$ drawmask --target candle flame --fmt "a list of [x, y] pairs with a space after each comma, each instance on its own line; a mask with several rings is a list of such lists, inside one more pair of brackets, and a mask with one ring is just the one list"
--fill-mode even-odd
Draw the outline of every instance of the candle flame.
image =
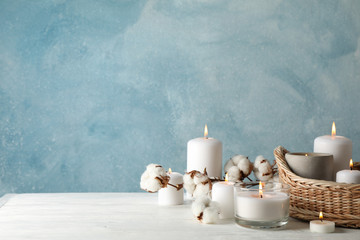
[[170, 174], [172, 173], [172, 169], [170, 167], [168, 170], [169, 175]]
[[204, 138], [206, 138], [207, 140], [208, 136], [208, 129], [207, 124], [205, 124], [204, 133]]
[[305, 155], [306, 156], [308, 156], [307, 152]]
[[226, 173], [225, 176], [225, 182], [228, 182], [228, 173]]
[[349, 164], [351, 171], [353, 168], [353, 160], [351, 158]]
[[335, 122], [333, 122], [332, 127], [331, 136], [333, 136], [331, 137], [336, 136], [336, 129]]
[[263, 198], [263, 190], [262, 192], [263, 186], [263, 184], [260, 180], [259, 185], [259, 198]]
[[323, 212], [321, 210], [319, 214], [319, 218], [322, 222], [323, 218]]

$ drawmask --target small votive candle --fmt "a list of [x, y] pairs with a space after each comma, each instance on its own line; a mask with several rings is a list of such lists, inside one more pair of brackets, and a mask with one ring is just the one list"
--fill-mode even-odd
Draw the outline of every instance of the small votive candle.
[[249, 182], [236, 183], [234, 187], [235, 217], [235, 222], [241, 226], [255, 228], [269, 228], [280, 227], [287, 224], [289, 215], [289, 195], [290, 189], [288, 185], [281, 183], [269, 183]]
[[335, 231], [335, 223], [331, 221], [329, 221], [323, 220], [323, 214], [321, 211], [319, 215], [319, 220], [314, 220], [310, 222], [310, 230], [311, 232], [320, 233], [330, 233]]
[[[183, 184], [183, 175], [179, 173], [175, 172], [171, 172], [171, 167], [167, 173], [170, 178], [167, 187], [163, 188], [161, 188], [158, 192], [158, 204], [161, 205], [179, 205], [183, 204], [184, 200], [184, 190], [182, 186]], [[179, 189], [176, 188], [178, 187]]]
[[342, 183], [355, 184], [360, 184], [360, 171], [358, 170], [353, 170], [353, 162], [351, 158], [349, 165], [350, 166], [350, 170], [344, 170], [337, 172], [336, 177], [336, 182]]

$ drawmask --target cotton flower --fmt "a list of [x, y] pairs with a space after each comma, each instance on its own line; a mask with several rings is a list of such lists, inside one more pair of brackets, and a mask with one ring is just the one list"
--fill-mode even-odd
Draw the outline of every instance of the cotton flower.
[[220, 209], [218, 203], [216, 202], [211, 201], [208, 197], [202, 196], [197, 198], [196, 199], [192, 205], [192, 212], [195, 217], [201, 222], [208, 224], [214, 223], [218, 220], [218, 216]]
[[265, 159], [262, 155], [258, 155], [256, 159], [254, 165], [254, 173], [255, 177], [259, 180], [264, 181], [270, 180], [273, 176], [273, 169], [271, 165], [267, 159]]
[[197, 198], [197, 197], [210, 195], [211, 190], [212, 188], [212, 184], [205, 170], [204, 173], [198, 172], [200, 171], [193, 170], [193, 171], [185, 173], [184, 178], [183, 176], [184, 184], [184, 189], [194, 197]]
[[228, 175], [228, 180], [231, 181], [241, 181], [245, 178], [249, 176], [253, 169], [253, 165], [246, 156], [242, 155], [237, 155], [229, 159], [225, 165], [224, 170]]
[[149, 164], [144, 172], [141, 177], [140, 185], [141, 189], [152, 193], [158, 191], [162, 188], [166, 187], [169, 181], [169, 177], [166, 172], [164, 168], [160, 165], [156, 164]]

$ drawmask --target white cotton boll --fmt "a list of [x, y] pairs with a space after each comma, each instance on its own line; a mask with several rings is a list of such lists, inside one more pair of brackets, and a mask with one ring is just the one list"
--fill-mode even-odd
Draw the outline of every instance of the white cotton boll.
[[146, 190], [151, 192], [155, 192], [159, 191], [162, 187], [160, 182], [156, 179], [149, 179], [146, 184], [147, 184], [147, 188]]
[[236, 155], [231, 158], [234, 164], [234, 165], [238, 165], [239, 161], [243, 159], [247, 159], [247, 156], [241, 155]]
[[195, 184], [185, 184], [184, 182], [184, 186], [183, 184], [185, 190], [187, 190], [185, 191], [192, 195], [195, 190], [196, 186]]
[[191, 208], [192, 210], [193, 215], [196, 217], [200, 216], [202, 212], [203, 212], [206, 207], [206, 204], [202, 202], [198, 201], [195, 200], [192, 204]]
[[194, 182], [194, 180], [191, 176], [191, 174], [187, 173], [183, 176], [184, 186], [184, 188], [188, 193], [193, 194], [194, 191], [196, 186]]
[[253, 170], [253, 166], [251, 162], [250, 162], [248, 158], [242, 158], [244, 159], [240, 159], [237, 165], [237, 166], [240, 170], [241, 171], [242, 171], [245, 176], [242, 177], [244, 177], [248, 176], [252, 171]]
[[197, 185], [207, 181], [209, 179], [207, 175], [199, 173], [197, 173], [196, 175], [195, 173], [194, 180], [194, 184], [196, 184]]
[[203, 203], [207, 208], [211, 202], [211, 199], [207, 196], [200, 196], [194, 200], [196, 201], [194, 202]]
[[266, 181], [272, 178], [273, 175], [272, 168], [269, 162], [267, 160], [257, 166], [259, 167], [254, 169], [254, 173], [256, 178], [262, 181]]
[[203, 212], [202, 222], [206, 224], [209, 224], [216, 223], [219, 218], [219, 209], [215, 207], [207, 207]]
[[227, 173], [229, 169], [230, 168], [234, 166], [235, 166], [233, 160], [230, 158], [226, 163], [224, 166], [224, 172]]
[[197, 184], [195, 189], [193, 193], [193, 197], [197, 198], [203, 196], [208, 196], [210, 192], [210, 184], [208, 183], [204, 184], [200, 183], [201, 184]]
[[158, 164], [150, 164], [147, 166], [147, 170], [149, 173], [150, 177], [154, 177], [153, 178], [161, 176], [167, 176], [166, 170], [161, 166]]
[[268, 160], [261, 155], [260, 155], [258, 156], [257, 156], [254, 163], [254, 167], [257, 168], [258, 168], [263, 160], [267, 160], [266, 161]]
[[236, 166], [231, 166], [233, 167], [229, 168], [227, 172], [228, 176], [228, 181], [236, 182], [236, 181], [240, 180], [241, 176], [241, 174], [239, 168]]

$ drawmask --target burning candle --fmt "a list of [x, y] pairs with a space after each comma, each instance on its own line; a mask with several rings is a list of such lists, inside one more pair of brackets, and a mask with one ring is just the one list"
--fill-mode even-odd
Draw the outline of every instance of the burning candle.
[[220, 213], [219, 217], [222, 219], [233, 218], [234, 216], [234, 192], [233, 188], [234, 184], [233, 182], [230, 182], [229, 183], [227, 173], [224, 182], [218, 182], [213, 185], [212, 190], [212, 200], [218, 202], [220, 206]]
[[330, 233], [335, 231], [335, 223], [330, 221], [327, 221], [323, 220], [323, 214], [321, 211], [319, 215], [319, 220], [314, 220], [310, 222], [310, 230], [311, 232], [322, 233]]
[[351, 183], [360, 184], [360, 171], [358, 170], [353, 170], [353, 161], [351, 158], [349, 164], [350, 170], [344, 170], [337, 172], [336, 177], [336, 182], [343, 183]]
[[220, 179], [222, 174], [222, 144], [219, 140], [212, 138], [208, 138], [208, 132], [207, 125], [205, 125], [204, 134], [204, 138], [197, 138], [190, 140], [187, 144], [187, 171], [189, 172], [193, 170], [197, 170], [201, 172], [206, 168], [209, 177], [215, 177]]
[[235, 204], [235, 220], [240, 226], [259, 228], [268, 228], [281, 226], [287, 224], [289, 213], [289, 188], [287, 185], [280, 183], [269, 183], [265, 184], [260, 182], [258, 187], [251, 183], [239, 183], [235, 184], [234, 192]]
[[334, 121], [332, 127], [332, 132], [331, 136], [329, 135], [317, 137], [314, 141], [314, 152], [321, 153], [328, 153], [333, 155], [334, 160], [333, 171], [333, 175], [332, 179], [335, 180], [336, 174], [339, 171], [347, 168], [348, 161], [352, 156], [352, 141], [345, 137], [336, 135], [336, 127]]
[[170, 167], [169, 170], [167, 174], [170, 178], [167, 187], [163, 188], [158, 191], [158, 204], [161, 205], [179, 205], [183, 204], [184, 199], [183, 180], [183, 175], [179, 173], [170, 171], [172, 170], [171, 169]]

